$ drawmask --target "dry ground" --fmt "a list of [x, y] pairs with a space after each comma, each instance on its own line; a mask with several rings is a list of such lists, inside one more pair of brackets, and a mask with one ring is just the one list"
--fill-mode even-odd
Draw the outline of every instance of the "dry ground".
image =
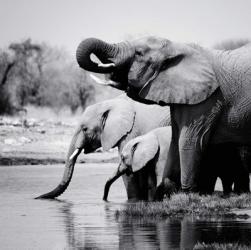
[[[27, 114], [21, 114], [18, 116], [13, 117], [3, 116], [0, 117], [0, 165], [16, 165], [37, 164], [41, 164], [64, 163], [67, 152], [71, 139], [80, 116], [80, 112], [74, 115], [65, 110], [57, 113], [45, 108], [38, 108], [28, 107], [27, 110], [28, 110]], [[117, 155], [116, 151], [105, 153], [96, 153], [87, 155], [81, 154], [78, 160], [80, 162], [113, 162], [117, 160]]]

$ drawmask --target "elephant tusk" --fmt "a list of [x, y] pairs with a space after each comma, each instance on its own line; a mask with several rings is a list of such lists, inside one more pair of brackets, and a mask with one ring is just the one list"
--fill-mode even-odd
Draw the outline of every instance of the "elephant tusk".
[[95, 152], [102, 152], [104, 150], [102, 149], [104, 148], [100, 147], [96, 149]]
[[75, 149], [75, 150], [71, 155], [69, 158], [71, 160], [75, 158], [77, 154], [78, 155], [81, 151], [81, 150], [82, 149], [79, 148]]
[[99, 62], [98, 67], [104, 68], [108, 68], [115, 67], [115, 64], [113, 63], [108, 63], [106, 64], [100, 63]]
[[107, 85], [107, 82], [99, 78], [92, 74], [90, 74], [90, 76], [96, 83], [104, 85]]
[[90, 77], [97, 83], [101, 85], [110, 86], [116, 86], [119, 84], [111, 80], [107, 80], [109, 81], [101, 79], [96, 76], [92, 74], [90, 74]]

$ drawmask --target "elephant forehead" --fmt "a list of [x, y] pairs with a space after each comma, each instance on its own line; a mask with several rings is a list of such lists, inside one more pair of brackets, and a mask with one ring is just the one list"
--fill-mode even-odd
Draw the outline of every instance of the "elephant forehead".
[[88, 106], [84, 112], [82, 116], [82, 121], [86, 121], [94, 119], [94, 118], [97, 119], [99, 114], [101, 113], [101, 108], [103, 107], [99, 104], [93, 104], [95, 105]]
[[121, 153], [122, 157], [127, 158], [130, 156], [133, 145], [135, 145], [135, 144], [132, 140], [128, 142], [124, 147]]
[[137, 139], [139, 138], [135, 138], [135, 139], [130, 140], [124, 147], [121, 153], [123, 160], [126, 164], [127, 163], [129, 162], [125, 162], [127, 161], [132, 157], [133, 149], [133, 147], [137, 144], [138, 140]]
[[139, 136], [131, 140], [124, 146], [123, 150], [124, 156], [126, 156], [130, 155], [133, 150], [133, 149], [137, 144], [142, 143], [149, 141], [153, 141], [154, 137], [155, 136], [151, 133], [153, 132], [150, 132], [144, 135]]
[[158, 49], [171, 43], [171, 41], [161, 37], [148, 36], [146, 37], [145, 37], [135, 40], [133, 44], [135, 45], [133, 46], [140, 46], [145, 47], [147, 46], [153, 49], [154, 48]]
[[120, 97], [112, 99], [113, 100], [105, 100], [105, 101], [94, 104], [87, 107], [82, 115], [81, 122], [87, 124], [93, 121], [99, 121], [102, 117], [107, 111], [116, 110], [122, 115], [126, 115], [125, 113], [129, 112], [129, 113], [133, 111], [133, 107], [131, 103], [125, 98], [120, 96]]

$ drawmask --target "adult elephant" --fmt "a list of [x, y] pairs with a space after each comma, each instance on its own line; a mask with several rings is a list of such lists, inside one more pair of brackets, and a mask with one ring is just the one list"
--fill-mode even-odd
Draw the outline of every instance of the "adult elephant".
[[[60, 183], [55, 189], [48, 193], [42, 195], [37, 198], [54, 198], [62, 194], [68, 186], [72, 177], [74, 166], [78, 156], [83, 149], [85, 153], [90, 153], [102, 146], [105, 151], [118, 146], [119, 155], [123, 147], [128, 141], [137, 136], [144, 134], [153, 129], [159, 127], [170, 125], [170, 114], [169, 107], [161, 107], [158, 105], [148, 105], [133, 101], [133, 100], [125, 95], [118, 96], [119, 97], [101, 102], [87, 107], [82, 116], [80, 122], [72, 139], [68, 153], [63, 177]], [[129, 200], [142, 200], [144, 192], [141, 187], [145, 186], [144, 172], [133, 176], [123, 176], [123, 178], [127, 194]]]
[[[245, 145], [251, 145], [251, 45], [249, 44], [231, 51], [220, 51], [203, 48], [197, 45], [177, 43], [163, 38], [147, 37], [134, 41], [115, 44], [109, 44], [97, 39], [92, 38], [82, 41], [77, 50], [76, 56], [79, 66], [86, 70], [110, 75], [109, 85], [127, 91], [130, 96], [139, 100], [145, 100], [164, 105], [170, 105], [172, 130], [172, 139], [167, 162], [164, 172], [162, 182], [158, 189], [160, 198], [164, 192], [168, 192], [168, 187], [176, 185], [175, 169], [180, 168], [181, 174], [180, 178], [182, 189], [186, 191], [198, 191], [198, 172], [203, 153], [209, 143], [213, 144], [229, 142]], [[93, 53], [100, 59], [101, 63], [93, 62], [89, 56]]]

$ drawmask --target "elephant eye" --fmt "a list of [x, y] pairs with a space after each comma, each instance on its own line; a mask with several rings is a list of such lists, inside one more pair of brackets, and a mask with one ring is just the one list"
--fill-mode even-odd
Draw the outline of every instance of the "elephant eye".
[[84, 126], [82, 127], [82, 131], [86, 132], [88, 128]]
[[105, 125], [106, 120], [108, 116], [109, 111], [108, 111], [104, 112], [104, 114], [102, 116], [101, 121], [101, 125], [102, 131]]
[[123, 154], [121, 154], [121, 159], [123, 163], [125, 160], [125, 158]]
[[138, 143], [135, 144], [135, 146], [134, 144], [131, 150], [132, 154], [133, 155], [137, 147]]
[[135, 55], [139, 56], [143, 56], [143, 53], [142, 49], [138, 49], [135, 51]]

